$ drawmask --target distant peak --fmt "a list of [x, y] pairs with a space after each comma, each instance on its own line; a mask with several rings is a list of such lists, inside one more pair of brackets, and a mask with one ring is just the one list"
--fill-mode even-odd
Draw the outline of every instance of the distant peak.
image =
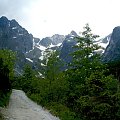
[[18, 23], [15, 19], [9, 20], [6, 16], [2, 16], [0, 19], [0, 21], [4, 22], [8, 22], [9, 21], [14, 24], [18, 24]]
[[119, 30], [120, 32], [120, 26], [118, 26], [114, 28], [113, 31], [118, 31]]
[[1, 23], [2, 22], [8, 22], [9, 21], [7, 17], [3, 16], [0, 18]]
[[18, 22], [14, 19], [12, 19], [11, 22]]
[[120, 30], [120, 26], [117, 26], [113, 29], [119, 28]]
[[8, 20], [8, 18], [4, 16], [3, 15], [0, 19], [3, 20]]
[[71, 35], [77, 36], [77, 33], [76, 32], [72, 30], [70, 34]]
[[18, 26], [19, 25], [17, 21], [15, 19], [9, 20], [7, 17], [3, 16], [0, 18], [0, 26], [6, 26], [10, 25], [12, 27]]
[[17, 21], [14, 19], [12, 19], [11, 22], [12, 25], [15, 26], [19, 25]]
[[[112, 34], [111, 38], [115, 37], [115, 36], [120, 37], [120, 26], [118, 26], [114, 28]], [[115, 38], [113, 39], [116, 40]]]
[[8, 26], [9, 22], [10, 21], [6, 18], [8, 17], [2, 16], [0, 19], [0, 26], [5, 26], [3, 27]]

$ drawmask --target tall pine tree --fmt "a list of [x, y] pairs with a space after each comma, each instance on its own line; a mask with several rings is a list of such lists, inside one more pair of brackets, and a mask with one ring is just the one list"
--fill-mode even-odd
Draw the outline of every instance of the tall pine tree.
[[99, 35], [96, 35], [92, 34], [91, 30], [88, 24], [86, 24], [85, 28], [84, 26], [84, 31], [82, 32], [80, 37], [76, 37], [77, 42], [76, 46], [73, 47], [77, 50], [72, 54], [73, 60], [73, 62], [72, 60], [70, 67], [71, 65], [71, 70], [75, 72], [71, 72], [73, 73], [73, 78], [75, 75], [75, 79], [81, 79], [81, 83], [83, 81], [84, 83], [84, 79], [90, 76], [91, 72], [95, 71], [100, 68], [101, 68], [100, 56], [101, 55], [96, 52], [96, 51], [101, 48], [101, 47], [96, 44], [95, 45], [95, 41], [98, 36]]

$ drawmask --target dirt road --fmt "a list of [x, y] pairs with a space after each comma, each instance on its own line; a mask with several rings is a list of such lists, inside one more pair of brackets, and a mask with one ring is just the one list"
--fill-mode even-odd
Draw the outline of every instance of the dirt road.
[[12, 90], [12, 95], [11, 93], [9, 104], [7, 108], [6, 109], [2, 109], [1, 111], [4, 116], [6, 120], [58, 120], [60, 119], [52, 115], [46, 110], [32, 101], [26, 96], [24, 92], [20, 90], [14, 90], [16, 89]]

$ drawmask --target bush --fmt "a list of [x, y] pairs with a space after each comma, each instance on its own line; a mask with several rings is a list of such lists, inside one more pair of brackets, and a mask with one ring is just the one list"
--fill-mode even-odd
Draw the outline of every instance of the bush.
[[62, 120], [82, 120], [79, 118], [77, 118], [76, 114], [74, 112], [70, 111], [70, 109], [63, 104], [61, 104], [57, 102], [50, 102], [52, 103], [48, 103], [47, 108], [49, 108], [50, 112], [58, 116], [60, 116], [58, 117]]
[[2, 114], [0, 112], [0, 120], [3, 120]]
[[10, 90], [9, 92], [5, 94], [0, 91], [0, 106], [3, 107], [8, 105], [9, 99], [11, 92]]

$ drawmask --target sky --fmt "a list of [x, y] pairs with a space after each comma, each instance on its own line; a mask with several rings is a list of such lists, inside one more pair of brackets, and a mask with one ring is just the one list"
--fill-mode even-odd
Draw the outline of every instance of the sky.
[[102, 37], [106, 36], [111, 33], [114, 27], [119, 26], [120, 26], [120, 0], [0, 0], [0, 17], [5, 16], [9, 18], [7, 19], [16, 19], [16, 21], [30, 33], [35, 37], [43, 38], [44, 37], [51, 36], [55, 34], [67, 35], [68, 34], [73, 30], [77, 32], [78, 33], [82, 31], [86, 23], [88, 23], [94, 34], [96, 34]]

